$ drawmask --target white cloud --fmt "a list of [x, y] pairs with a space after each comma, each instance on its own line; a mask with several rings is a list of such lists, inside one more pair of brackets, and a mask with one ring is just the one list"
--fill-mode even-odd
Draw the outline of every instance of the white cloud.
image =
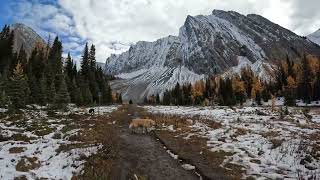
[[270, 0], [266, 1], [256, 0], [154, 0], [83, 0], [79, 1], [71, 0], [58, 0], [59, 6], [34, 3], [36, 1], [21, 0], [20, 6], [17, 5], [18, 17], [23, 17], [24, 22], [40, 31], [44, 31], [43, 29], [48, 28], [60, 35], [69, 37], [65, 37], [65, 49], [81, 52], [83, 48], [84, 41], [88, 41], [94, 43], [97, 49], [97, 60], [103, 62], [112, 53], [119, 53], [128, 49], [128, 45], [140, 41], [153, 41], [159, 38], [170, 35], [177, 35], [180, 27], [184, 22], [187, 15], [210, 14], [213, 9], [233, 10], [245, 14], [254, 13], [259, 14], [284, 27], [290, 29], [299, 34], [304, 35], [311, 33], [320, 27], [320, 11], [317, 9], [320, 4], [319, 0], [312, 0], [305, 2], [298, 0]]
[[168, 0], [84, 0], [80, 1], [68, 0], [59, 0], [59, 4], [67, 11], [73, 15], [76, 30], [82, 38], [86, 38], [96, 44], [97, 48], [97, 57], [102, 62], [106, 57], [115, 52], [110, 46], [110, 42], [120, 42], [127, 44], [141, 40], [148, 41], [153, 41], [159, 38], [170, 35], [177, 35], [180, 27], [184, 22], [187, 15], [210, 14], [213, 9], [233, 10], [244, 14], [253, 13], [260, 14], [281, 25], [287, 28], [291, 28], [292, 22], [290, 18], [292, 13], [288, 10], [291, 6], [290, 1], [286, 0], [271, 0], [267, 1], [255, 0], [196, 0], [176, 0], [174, 1]]
[[75, 42], [68, 42], [63, 44], [63, 48], [71, 50], [74, 50], [79, 47], [79, 44]]
[[306, 1], [298, 0], [292, 0], [292, 11], [290, 18], [291, 20], [292, 18], [291, 29], [298, 33], [305, 35], [309, 34], [320, 28], [320, 13], [319, 9], [320, 5], [320, 1], [318, 0], [310, 0]]
[[69, 35], [74, 34], [74, 29], [72, 26], [74, 21], [60, 10], [56, 5], [42, 4], [35, 1], [22, 0], [12, 3], [12, 15], [15, 21], [24, 23], [34, 29], [43, 36], [49, 36], [45, 33], [53, 32], [50, 34]]
[[41, 25], [41, 27], [43, 27], [48, 28], [61, 35], [68, 36], [74, 35], [75, 31], [73, 27], [73, 20], [69, 17], [63, 14], [56, 13], [53, 17], [49, 19], [44, 21]]

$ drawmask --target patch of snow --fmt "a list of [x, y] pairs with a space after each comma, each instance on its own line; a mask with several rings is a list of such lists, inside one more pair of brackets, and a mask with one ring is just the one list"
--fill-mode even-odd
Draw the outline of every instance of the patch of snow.
[[174, 159], [177, 160], [178, 159], [178, 155], [176, 155], [169, 150], [165, 151]]
[[320, 101], [313, 101], [309, 104], [305, 103], [301, 100], [297, 100], [296, 105], [299, 106], [312, 106], [313, 107], [320, 106]]
[[57, 112], [57, 114], [62, 115], [76, 114], [82, 115], [85, 114], [89, 114], [89, 111], [90, 109], [94, 109], [94, 114], [97, 115], [103, 115], [110, 114], [112, 112], [117, 110], [119, 106], [115, 105], [111, 105], [113, 106], [100, 106], [84, 108], [78, 107], [69, 107], [69, 111], [65, 112]]
[[195, 170], [195, 166], [188, 164], [183, 164], [182, 167], [183, 168], [188, 171]]
[[170, 131], [175, 131], [173, 125], [171, 125], [166, 128]]
[[8, 111], [8, 109], [4, 108], [0, 108], [0, 113], [4, 113]]

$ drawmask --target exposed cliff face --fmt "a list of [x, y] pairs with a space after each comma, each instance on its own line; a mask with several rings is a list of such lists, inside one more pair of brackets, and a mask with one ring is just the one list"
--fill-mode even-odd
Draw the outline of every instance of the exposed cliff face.
[[[245, 16], [235, 12], [229, 12], [218, 10], [214, 10], [212, 15], [206, 16], [199, 15], [194, 17], [188, 16], [184, 24], [180, 29], [179, 37], [171, 36], [160, 39], [154, 42], [139, 42], [131, 47], [128, 51], [120, 55], [114, 55], [108, 58], [106, 65], [106, 72], [122, 77], [125, 80], [119, 80], [113, 83], [114, 89], [121, 90], [124, 94], [124, 99], [129, 99], [134, 98], [141, 101], [146, 96], [156, 93], [163, 93], [165, 89], [171, 88], [177, 83], [192, 82], [211, 74], [223, 73], [227, 71], [232, 67], [237, 66], [239, 61], [239, 57], [243, 57], [256, 67], [261, 67], [256, 69], [262, 72], [255, 72], [262, 76], [272, 68], [264, 69], [270, 63], [284, 59], [287, 54], [294, 60], [305, 52], [316, 55], [320, 55], [320, 47], [308, 40], [258, 15], [253, 14]], [[137, 91], [136, 84], [143, 84], [143, 88]]]
[[31, 54], [33, 49], [37, 44], [43, 45], [47, 44], [45, 42], [34, 30], [27, 26], [23, 24], [19, 23], [12, 25], [12, 29], [14, 32], [14, 50], [17, 52], [19, 52], [20, 48], [23, 46], [28, 56]]

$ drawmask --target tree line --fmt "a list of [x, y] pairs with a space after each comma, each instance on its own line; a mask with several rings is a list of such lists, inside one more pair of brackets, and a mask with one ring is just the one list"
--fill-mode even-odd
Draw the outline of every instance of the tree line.
[[249, 99], [257, 105], [262, 105], [262, 101], [266, 102], [276, 97], [284, 97], [285, 105], [290, 106], [295, 106], [298, 99], [301, 100], [305, 103], [309, 104], [313, 101], [320, 101], [320, 63], [319, 59], [311, 55], [303, 55], [299, 60], [293, 61], [287, 56], [286, 60], [277, 65], [274, 73], [274, 77], [268, 81], [263, 81], [256, 75], [252, 71], [250, 67], [243, 68], [240, 73], [229, 77], [223, 77], [218, 75], [208, 77], [207, 79], [198, 81], [193, 84], [182, 84], [177, 83], [173, 89], [169, 89], [164, 92], [161, 99], [159, 94], [149, 96], [145, 98], [144, 103], [149, 104], [174, 105], [201, 105], [205, 106], [217, 104], [217, 105], [230, 106], [239, 104], [241, 105]]
[[122, 100], [119, 94], [113, 95], [109, 82], [111, 77], [104, 74], [102, 68], [97, 66], [95, 55], [95, 46], [86, 44], [83, 51], [81, 65], [81, 69], [78, 71], [75, 63], [69, 53], [67, 58], [62, 58], [63, 49], [61, 41], [57, 36], [51, 44], [49, 39], [47, 44], [40, 43], [36, 44], [29, 58], [22, 46], [18, 52], [14, 52], [13, 48], [14, 40], [14, 34], [10, 27], [5, 25], [0, 34], [0, 106], [8, 105], [10, 109], [17, 109], [25, 107], [26, 104], [52, 105], [55, 107], [63, 107], [69, 103], [74, 103], [78, 105], [88, 105], [100, 103], [106, 105]]

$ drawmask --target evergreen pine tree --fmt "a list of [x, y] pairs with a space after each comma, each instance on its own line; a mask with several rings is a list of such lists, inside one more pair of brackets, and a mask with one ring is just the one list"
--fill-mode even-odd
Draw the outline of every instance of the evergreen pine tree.
[[256, 94], [256, 96], [255, 101], [256, 101], [258, 105], [262, 105], [261, 98], [262, 100], [261, 91], [257, 91]]
[[219, 91], [220, 95], [220, 100], [219, 104], [222, 105], [231, 106], [236, 104], [236, 99], [234, 95], [232, 86], [232, 82], [230, 78], [225, 79], [227, 80], [220, 79]]
[[316, 75], [316, 79], [314, 87], [315, 97], [314, 95], [314, 100], [316, 101], [320, 100], [320, 62], [318, 62], [318, 67]]
[[106, 95], [107, 100], [107, 104], [111, 104], [113, 102], [112, 95], [112, 90], [109, 84], [107, 84], [107, 89], [106, 93], [107, 97]]
[[102, 98], [101, 100], [102, 104], [108, 104], [110, 100], [109, 98], [109, 94], [107, 86], [107, 84], [103, 81], [101, 85], [101, 90]]
[[62, 73], [62, 44], [59, 40], [58, 36], [57, 36], [54, 41], [49, 53], [48, 62], [49, 62], [49, 66], [52, 70], [54, 76], [55, 76]]
[[92, 95], [88, 84], [86, 81], [82, 86], [81, 88], [81, 92], [83, 100], [84, 105], [89, 105], [93, 103]]
[[41, 79], [40, 80], [40, 94], [38, 95], [39, 97], [39, 101], [40, 105], [46, 105], [47, 103], [47, 81], [45, 75], [43, 74]]
[[92, 45], [90, 49], [89, 56], [90, 67], [91, 71], [94, 71], [96, 68], [96, 60], [95, 56], [96, 50], [94, 45]]
[[77, 70], [77, 66], [76, 63], [74, 63], [72, 72], [72, 76], [76, 79], [78, 74]]
[[162, 104], [165, 105], [171, 105], [172, 101], [172, 96], [171, 95], [172, 93], [170, 91], [166, 90], [163, 96]]
[[84, 103], [83, 97], [81, 91], [81, 90], [78, 86], [75, 90], [75, 97], [74, 102], [78, 105], [83, 105]]
[[10, 108], [12, 108], [12, 110], [17, 110], [24, 107], [26, 103], [26, 96], [29, 94], [26, 94], [27, 90], [27, 86], [26, 77], [23, 71], [22, 65], [19, 62], [14, 70], [13, 75], [9, 80], [7, 90], [11, 104]]
[[66, 60], [66, 68], [65, 66], [66, 71], [65, 71], [67, 75], [67, 76], [71, 81], [74, 77], [74, 75], [73, 68], [74, 64], [72, 59], [70, 53], [68, 53], [68, 56]]
[[267, 88], [266, 87], [264, 88], [263, 89], [261, 93], [262, 98], [264, 102], [268, 102], [271, 98], [271, 95]]
[[192, 105], [193, 102], [192, 97], [192, 87], [191, 83], [187, 84], [183, 87], [183, 93], [185, 97], [184, 102], [185, 100], [185, 105]]
[[38, 99], [40, 99], [39, 95], [41, 92], [40, 84], [38, 80], [36, 79], [34, 75], [31, 75], [28, 80], [29, 88], [31, 93], [30, 96], [31, 94], [31, 99], [30, 103], [40, 104], [40, 100]]
[[86, 43], [83, 53], [82, 57], [81, 68], [81, 75], [86, 79], [88, 79], [89, 75], [89, 70], [90, 66], [89, 61], [89, 55], [88, 44]]
[[53, 104], [55, 103], [56, 92], [55, 87], [54, 81], [51, 81], [50, 85], [48, 86], [47, 87], [46, 93], [47, 101], [48, 103]]
[[156, 103], [157, 105], [160, 104], [160, 95], [158, 93], [156, 96]]
[[75, 78], [73, 78], [69, 85], [69, 91], [68, 89], [70, 96], [70, 102], [78, 104], [76, 103], [79, 103], [79, 99], [78, 99], [80, 94], [82, 93], [78, 92], [78, 90], [80, 91], [77, 86]]
[[172, 96], [174, 98], [174, 102], [172, 102], [176, 105], [182, 105], [182, 100], [183, 102], [182, 96], [182, 92], [179, 82], [177, 82], [177, 83], [172, 93], [173, 93]]
[[1, 76], [1, 73], [0, 76], [0, 107], [6, 107], [4, 106], [8, 105], [9, 101], [7, 100], [9, 100], [7, 95], [5, 91], [5, 81], [6, 81], [4, 77]]
[[14, 59], [13, 58], [13, 51], [14, 35], [13, 31], [10, 30], [10, 26], [5, 25], [5, 26], [0, 34], [1, 34], [0, 41], [0, 74], [4, 75], [2, 76], [6, 76], [9, 74], [9, 70], [10, 64]]
[[58, 91], [55, 98], [55, 103], [59, 108], [64, 107], [69, 103], [70, 103], [70, 97], [68, 92], [66, 83], [65, 82], [65, 78], [63, 78], [63, 75], [60, 75], [58, 76], [62, 76]]
[[301, 82], [302, 88], [302, 97], [304, 102], [308, 104], [311, 102], [311, 86], [310, 88], [311, 83], [310, 76], [310, 72], [311, 72], [309, 67], [309, 63], [306, 55], [305, 54], [302, 60], [302, 84]]
[[[12, 57], [10, 59], [9, 63], [9, 67], [8, 72], [9, 76], [12, 76], [13, 74], [13, 72], [15, 68], [19, 61], [18, 56], [18, 54], [17, 53], [13, 53]], [[22, 66], [23, 67], [24, 67], [22, 63], [20, 62]]]
[[122, 96], [121, 92], [118, 96], [118, 103], [121, 104], [123, 103]]
[[214, 95], [214, 90], [212, 86], [213, 86], [212, 83], [211, 79], [209, 77], [207, 80], [206, 78], [205, 88], [204, 97], [208, 99], [212, 99]]

